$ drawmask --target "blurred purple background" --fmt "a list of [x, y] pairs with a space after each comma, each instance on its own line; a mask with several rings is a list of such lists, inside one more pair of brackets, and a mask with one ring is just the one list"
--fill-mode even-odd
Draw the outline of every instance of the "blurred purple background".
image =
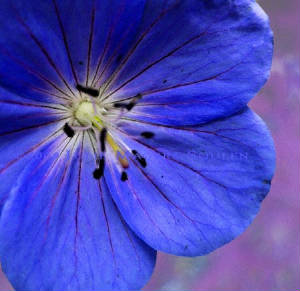
[[[200, 291], [293, 291], [300, 290], [300, 196], [299, 177], [300, 153], [299, 90], [300, 81], [299, 73], [300, 33], [300, 0], [262, 0], [258, 1], [270, 17], [275, 36], [275, 52], [270, 80], [250, 105], [267, 123], [274, 137], [277, 154], [277, 168], [270, 193], [264, 202], [260, 213], [254, 222], [244, 234], [229, 244], [211, 254], [204, 257], [192, 258], [182, 258], [160, 253], [154, 275], [143, 291], [181, 291], [185, 290]], [[12, 289], [2, 273], [0, 276], [0, 291], [8, 291]]]

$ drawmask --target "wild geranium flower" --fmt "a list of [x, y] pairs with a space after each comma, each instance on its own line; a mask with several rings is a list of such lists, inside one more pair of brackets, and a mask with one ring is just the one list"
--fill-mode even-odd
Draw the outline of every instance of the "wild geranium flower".
[[271, 138], [262, 120], [247, 107], [247, 102], [257, 93], [268, 78], [272, 55], [272, 35], [266, 15], [255, 1], [249, 0], [173, 0], [167, 1], [157, 0], [42, 0], [3, 0], [0, 6], [0, 180], [0, 195], [2, 211], [0, 222], [0, 255], [3, 270], [16, 290], [49, 291], [135, 290], [141, 288], [151, 276], [155, 262], [156, 250], [183, 256], [204, 255], [229, 242], [245, 230], [259, 210], [260, 204], [269, 190], [274, 167], [274, 152]]

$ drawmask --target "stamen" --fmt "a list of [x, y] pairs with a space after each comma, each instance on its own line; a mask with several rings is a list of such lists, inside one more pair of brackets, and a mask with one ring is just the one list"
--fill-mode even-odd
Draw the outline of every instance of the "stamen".
[[117, 108], [123, 108], [127, 109], [128, 104], [126, 103], [114, 103], [114, 107]]
[[72, 124], [72, 129], [76, 131], [81, 131], [79, 132], [85, 131], [92, 128], [89, 124], [89, 126], [73, 126]]
[[107, 129], [105, 128], [104, 127], [101, 131], [100, 135], [101, 151], [104, 152], [105, 152], [106, 148], [105, 150], [105, 144], [107, 133]]
[[[107, 144], [111, 148], [119, 165], [124, 169], [126, 169], [129, 167], [129, 163], [125, 154], [124, 150], [116, 143], [111, 134], [107, 129], [107, 121], [101, 114], [97, 116], [97, 110], [94, 110], [93, 105], [97, 106], [91, 101], [82, 101], [79, 105], [74, 114], [74, 116], [79, 124], [86, 129], [91, 129], [94, 133], [95, 140], [97, 144], [98, 156], [102, 156], [106, 150]], [[94, 172], [94, 177], [99, 179], [103, 173], [101, 172], [101, 168], [97, 168]], [[143, 158], [141, 161], [142, 165], [145, 166], [145, 162]], [[135, 100], [136, 100], [141, 97], [136, 97]]]
[[99, 90], [91, 87], [86, 87], [79, 84], [77, 84], [76, 87], [77, 90], [93, 97], [98, 97], [100, 93]]
[[127, 179], [128, 181], [128, 176], [126, 172], [124, 170], [121, 175], [121, 179], [124, 183]]
[[75, 131], [70, 127], [68, 123], [66, 123], [63, 128], [64, 133], [69, 137], [71, 138], [75, 135]]
[[128, 103], [124, 103], [120, 102], [114, 103], [114, 107], [117, 108], [123, 108], [128, 110], [129, 111], [135, 106], [142, 97], [142, 95], [141, 94], [137, 94], [136, 96], [132, 98], [132, 100]]
[[96, 179], [100, 179], [103, 175], [105, 166], [105, 161], [104, 156], [100, 159], [99, 166], [99, 167], [95, 169], [93, 173], [93, 177]]
[[124, 152], [116, 143], [113, 139], [110, 134], [107, 134], [107, 135], [106, 139], [108, 143], [111, 147], [114, 152], [115, 152], [117, 160], [120, 162], [121, 166], [125, 169], [129, 167], [129, 164]]
[[123, 151], [118, 150], [116, 153], [116, 156], [121, 165], [124, 169], [126, 169], [130, 166], [129, 165], [128, 161]]
[[93, 177], [98, 180], [99, 179], [102, 177], [103, 173], [100, 172], [102, 171], [98, 168], [96, 168], [93, 173]]
[[95, 120], [92, 120], [92, 124], [99, 130], [101, 131], [103, 128], [104, 124], [102, 120], [97, 116], [94, 116], [93, 119]]
[[145, 159], [146, 158], [141, 157], [142, 158], [137, 158], [137, 160], [144, 169], [147, 165], [147, 163]]
[[100, 159], [99, 168], [100, 170], [101, 168], [103, 172], [104, 170], [105, 164], [105, 160], [104, 156]]
[[[128, 168], [129, 166], [129, 164], [126, 157], [124, 152], [116, 143], [110, 134], [106, 132], [104, 135], [103, 132], [104, 134], [103, 129], [107, 130], [103, 127], [100, 127], [104, 125], [102, 121], [100, 120], [98, 116], [95, 116], [94, 119], [93, 124], [97, 129], [101, 131], [100, 138], [99, 137], [100, 141], [101, 145], [100, 144], [101, 150], [102, 152], [105, 147], [105, 139], [115, 153], [116, 157], [124, 169]], [[99, 122], [101, 125], [101, 126], [98, 124]], [[103, 141], [103, 145], [102, 143]], [[104, 148], [103, 146], [104, 144]]]
[[145, 131], [146, 132], [142, 132], [141, 135], [143, 137], [149, 139], [154, 137], [154, 133], [153, 132]]
[[140, 164], [144, 169], [147, 165], [146, 159], [139, 154], [136, 150], [132, 150], [132, 153], [135, 155], [136, 159]]

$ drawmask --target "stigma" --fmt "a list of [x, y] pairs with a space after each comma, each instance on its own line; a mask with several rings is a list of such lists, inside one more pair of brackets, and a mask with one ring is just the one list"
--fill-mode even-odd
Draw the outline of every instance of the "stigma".
[[94, 112], [98, 109], [95, 109], [96, 105], [89, 101], [82, 101], [74, 112], [74, 116], [76, 120], [80, 124], [86, 126], [91, 125], [93, 119], [95, 118], [96, 112]]

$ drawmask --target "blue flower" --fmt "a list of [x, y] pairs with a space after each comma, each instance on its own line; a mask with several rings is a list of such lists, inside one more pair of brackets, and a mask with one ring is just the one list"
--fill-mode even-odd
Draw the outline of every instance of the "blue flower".
[[0, 198], [1, 208], [0, 231], [0, 256], [3, 270], [16, 290], [25, 291], [52, 290], [63, 291], [138, 290], [150, 279], [155, 264], [156, 250], [183, 256], [204, 255], [229, 242], [243, 232], [256, 215], [262, 202], [269, 190], [274, 168], [274, 153], [272, 140], [262, 120], [247, 107], [247, 103], [259, 90], [268, 78], [272, 56], [273, 42], [267, 16], [254, 0], [135, 0], [47, 0], [41, 1], [3, 0], [0, 7]]

